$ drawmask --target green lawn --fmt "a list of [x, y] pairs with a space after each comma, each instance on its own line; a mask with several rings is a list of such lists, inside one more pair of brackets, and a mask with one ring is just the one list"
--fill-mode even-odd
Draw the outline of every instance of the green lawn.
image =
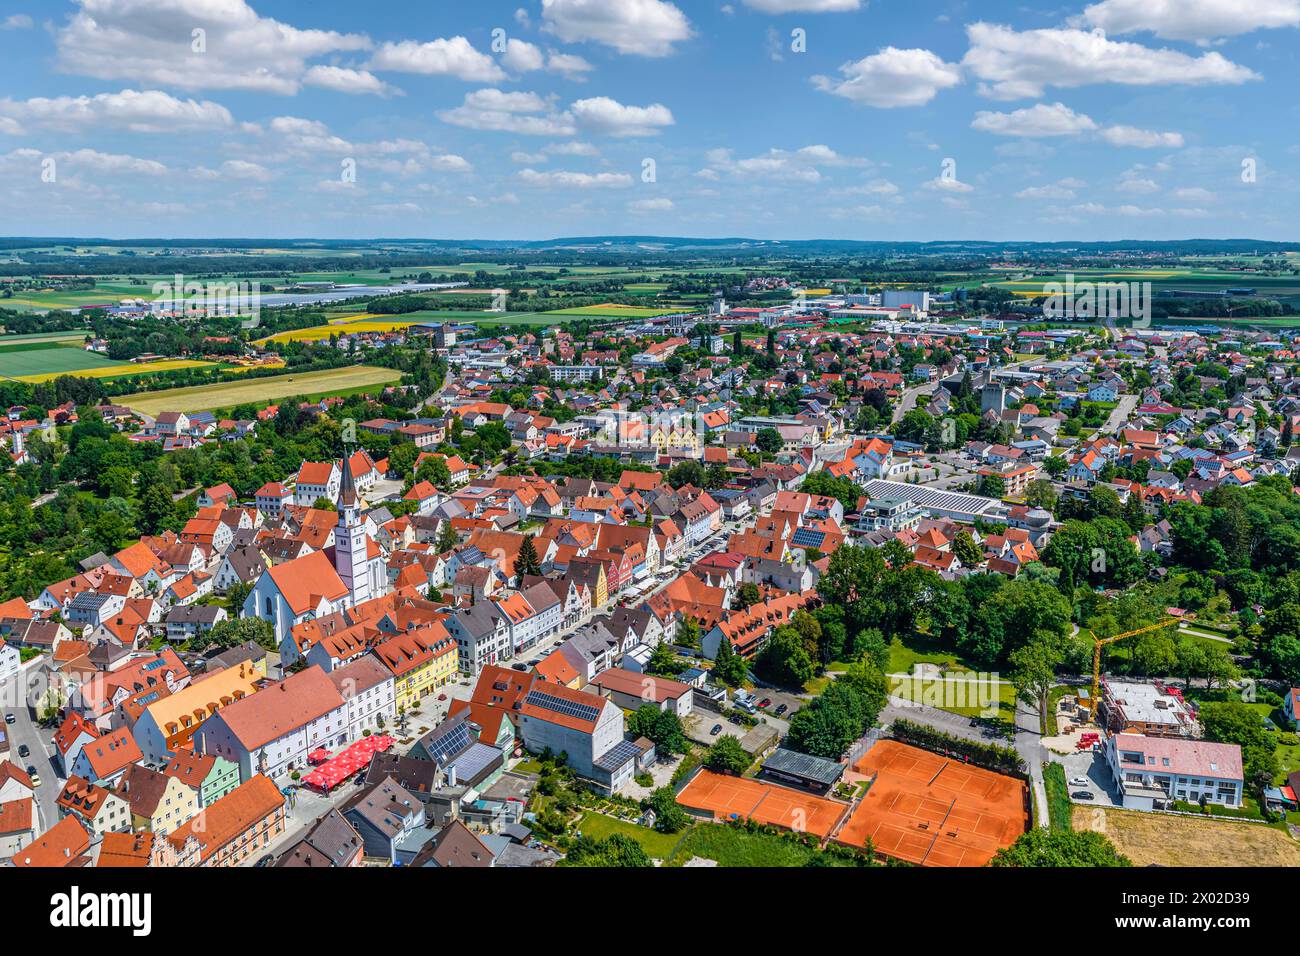
[[623, 821], [603, 814], [592, 812], [585, 812], [579, 820], [575, 829], [581, 831], [583, 835], [595, 839], [603, 839], [615, 834], [621, 834], [631, 838], [641, 845], [649, 856], [664, 860], [669, 858], [683, 836], [683, 833], [665, 834], [652, 829]]
[[818, 853], [815, 849], [803, 846], [776, 835], [759, 832], [752, 833], [738, 826], [714, 824], [704, 824], [689, 830], [678, 844], [669, 864], [679, 866], [696, 856], [714, 860], [722, 867], [804, 867]]

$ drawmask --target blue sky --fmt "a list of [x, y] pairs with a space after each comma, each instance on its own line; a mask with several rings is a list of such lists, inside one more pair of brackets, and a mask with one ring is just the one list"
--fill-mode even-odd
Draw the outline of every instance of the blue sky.
[[914, 0], [530, 0], [429, 3], [425, 0], [4, 0], [0, 21], [0, 233], [13, 235], [521, 238], [617, 233], [776, 238], [1061, 240], [1214, 237], [1296, 240], [1300, 0], [1102, 0], [1035, 9], [1021, 3]]

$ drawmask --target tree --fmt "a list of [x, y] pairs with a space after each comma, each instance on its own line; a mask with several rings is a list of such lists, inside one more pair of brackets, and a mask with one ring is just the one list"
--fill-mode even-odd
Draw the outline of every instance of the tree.
[[675, 638], [675, 642], [682, 647], [689, 648], [697, 648], [700, 644], [700, 624], [694, 617], [687, 616], [679, 624]]
[[774, 427], [763, 427], [758, 430], [755, 439], [755, 446], [763, 453], [773, 455], [780, 451], [784, 446], [784, 442], [780, 434]]
[[1034, 479], [1029, 482], [1025, 494], [1025, 501], [1027, 506], [1040, 508], [1050, 511], [1054, 510], [1057, 500], [1057, 494], [1051, 481], [1043, 479]]
[[441, 554], [445, 553], [455, 548], [459, 541], [458, 537], [449, 519], [445, 519], [442, 523], [440, 527], [435, 545], [437, 552]]
[[785, 687], [799, 689], [814, 676], [816, 670], [813, 661], [805, 647], [803, 637], [792, 626], [782, 626], [774, 632], [756, 659], [756, 670], [766, 679]]
[[1040, 732], [1045, 736], [1049, 734], [1048, 722], [1050, 711], [1050, 693], [1055, 681], [1055, 671], [1063, 657], [1059, 640], [1051, 635], [1036, 637], [1029, 643], [1011, 652], [1009, 662], [1011, 668], [1010, 679], [1017, 692], [1017, 698], [1028, 706], [1036, 708], [1039, 714]]
[[677, 802], [674, 787], [664, 786], [654, 790], [646, 802], [647, 807], [655, 813], [654, 829], [664, 833], [676, 833], [690, 825], [690, 818]]
[[739, 687], [748, 674], [748, 666], [742, 657], [735, 652], [727, 635], [722, 635], [719, 640], [719, 644], [712, 671], [713, 676], [718, 680], [731, 687]]
[[644, 736], [654, 742], [658, 751], [665, 754], [676, 754], [685, 753], [687, 749], [687, 741], [680, 721], [676, 715], [660, 708], [652, 703], [646, 703], [628, 717], [626, 722], [627, 732], [635, 736]]
[[707, 750], [703, 759], [703, 764], [707, 769], [721, 773], [727, 773], [739, 776], [750, 766], [753, 760], [740, 744], [738, 739], [729, 735], [723, 735]]
[[514, 569], [516, 576], [517, 586], [522, 587], [522, 581], [525, 575], [530, 576], [537, 576], [541, 574], [541, 564], [534, 544], [532, 535], [525, 535], [514, 563]]
[[953, 552], [964, 568], [977, 568], [984, 560], [984, 553], [975, 542], [969, 531], [963, 529], [958, 532], [953, 541]]
[[389, 471], [396, 476], [403, 478], [411, 473], [419, 453], [417, 446], [413, 442], [405, 441], [399, 441], [390, 449], [388, 457]]
[[614, 867], [653, 867], [652, 861], [640, 844], [629, 836], [615, 833], [604, 839], [594, 839], [584, 836], [570, 844], [560, 866], [609, 868]]
[[1102, 834], [1091, 831], [1076, 832], [1034, 827], [1018, 838], [1012, 846], [999, 850], [989, 863], [992, 867], [1132, 867], [1131, 861], [1117, 851], [1112, 843]]
[[744, 610], [761, 601], [761, 593], [758, 585], [752, 582], [746, 582], [740, 586], [736, 593], [736, 608], [739, 610]]
[[227, 618], [217, 624], [207, 633], [207, 640], [212, 644], [228, 648], [242, 645], [251, 641], [268, 650], [276, 650], [278, 646], [275, 641], [274, 630], [270, 622], [256, 617]]
[[646, 666], [648, 674], [672, 677], [684, 669], [666, 641], [656, 644]]

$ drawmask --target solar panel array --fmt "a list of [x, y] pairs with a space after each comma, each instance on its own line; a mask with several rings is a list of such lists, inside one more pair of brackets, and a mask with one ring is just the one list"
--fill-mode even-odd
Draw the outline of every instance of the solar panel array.
[[577, 702], [549, 694], [539, 690], [531, 690], [526, 697], [526, 703], [554, 712], [586, 721], [596, 721], [600, 711], [598, 707]]
[[818, 548], [824, 543], [826, 536], [824, 532], [815, 529], [807, 528], [799, 528], [792, 537], [791, 542], [794, 546]]
[[763, 769], [813, 780], [828, 786], [836, 782], [843, 772], [843, 767], [838, 762], [800, 753], [784, 748], [778, 748], [764, 761]]
[[462, 720], [436, 739], [427, 741], [425, 745], [431, 759], [439, 764], [459, 753], [470, 745], [471, 741], [467, 722]]
[[888, 497], [910, 499], [922, 508], [979, 515], [1001, 508], [1001, 503], [991, 498], [941, 490], [920, 485], [915, 485], [878, 479], [873, 479], [865, 482], [864, 489], [872, 500]]
[[635, 743], [625, 740], [620, 742], [593, 761], [594, 765], [599, 768], [611, 772], [626, 764], [630, 760], [634, 759], [642, 752]]

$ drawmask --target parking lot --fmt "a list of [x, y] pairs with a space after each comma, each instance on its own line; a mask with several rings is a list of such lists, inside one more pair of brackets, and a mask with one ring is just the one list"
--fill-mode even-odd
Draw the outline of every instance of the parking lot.
[[[1086, 750], [1063, 756], [1052, 754], [1052, 759], [1061, 762], [1066, 772], [1068, 792], [1072, 795], [1077, 792], [1091, 792], [1095, 799], [1086, 800], [1071, 798], [1072, 802], [1082, 805], [1120, 807], [1122, 802], [1102, 753]], [[1086, 785], [1074, 781], [1087, 780]]]

